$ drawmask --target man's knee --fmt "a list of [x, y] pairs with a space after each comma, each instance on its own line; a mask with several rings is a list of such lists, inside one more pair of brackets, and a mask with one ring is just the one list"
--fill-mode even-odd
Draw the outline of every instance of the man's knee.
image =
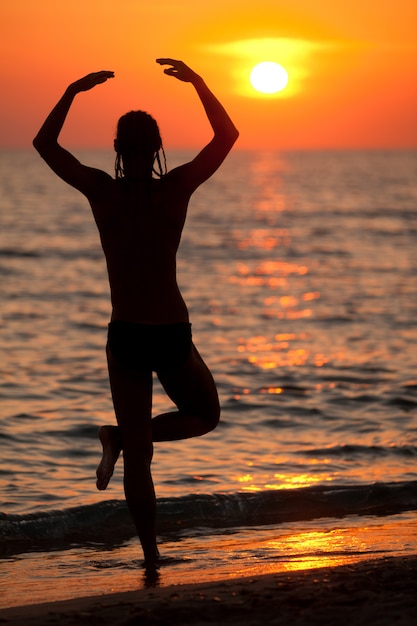
[[145, 441], [142, 439], [136, 439], [133, 438], [129, 441], [123, 441], [123, 452], [125, 464], [133, 465], [139, 465], [142, 463], [148, 464], [152, 461], [153, 455], [153, 443], [150, 441]]
[[204, 419], [207, 426], [207, 433], [215, 429], [219, 423], [220, 419], [221, 409], [218, 403], [212, 407], [204, 413]]

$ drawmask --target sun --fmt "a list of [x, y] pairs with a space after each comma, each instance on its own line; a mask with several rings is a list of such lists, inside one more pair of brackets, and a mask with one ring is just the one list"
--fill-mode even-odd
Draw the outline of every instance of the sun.
[[273, 94], [281, 91], [285, 89], [288, 83], [288, 74], [284, 67], [272, 61], [264, 61], [254, 66], [250, 74], [250, 82], [253, 88], [260, 93], [269, 94]]

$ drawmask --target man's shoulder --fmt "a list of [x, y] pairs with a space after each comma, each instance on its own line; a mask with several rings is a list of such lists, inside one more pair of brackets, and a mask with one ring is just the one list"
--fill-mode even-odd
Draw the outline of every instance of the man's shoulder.
[[169, 186], [175, 186], [178, 190], [187, 189], [188, 169], [188, 164], [183, 164], [174, 168], [164, 175], [161, 180], [165, 184]]

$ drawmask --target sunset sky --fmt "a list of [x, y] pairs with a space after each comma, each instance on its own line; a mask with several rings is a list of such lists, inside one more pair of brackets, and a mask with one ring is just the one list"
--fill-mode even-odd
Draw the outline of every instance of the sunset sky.
[[[0, 147], [29, 147], [32, 138], [45, 117], [70, 82], [92, 71], [104, 69], [114, 70], [116, 78], [90, 92], [77, 97], [62, 136], [62, 143], [69, 147], [103, 147], [111, 145], [117, 118], [130, 109], [145, 109], [158, 119], [166, 148], [197, 147], [210, 136], [209, 128], [192, 87], [166, 76], [154, 61], [158, 57], [180, 58], [199, 72], [226, 107], [241, 132], [238, 146], [242, 148], [293, 149], [308, 148], [417, 148], [417, 3], [413, 0], [290, 0], [259, 0], [252, 2], [241, 0], [174, 0], [145, 2], [140, 0], [73, 0], [63, 3], [52, 0], [2, 2], [1, 19], [2, 96], [0, 106]], [[262, 95], [251, 87], [248, 77], [252, 67], [260, 61], [274, 61], [285, 67], [290, 79], [287, 88], [275, 95]]]

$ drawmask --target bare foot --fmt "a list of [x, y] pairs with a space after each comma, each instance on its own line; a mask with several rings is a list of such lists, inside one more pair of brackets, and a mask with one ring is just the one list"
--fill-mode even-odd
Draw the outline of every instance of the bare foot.
[[121, 450], [121, 446], [119, 430], [117, 426], [102, 426], [99, 430], [99, 438], [102, 444], [103, 449], [102, 458], [96, 472], [97, 477], [97, 481], [96, 485], [98, 490], [105, 490], [113, 474], [114, 468]]

